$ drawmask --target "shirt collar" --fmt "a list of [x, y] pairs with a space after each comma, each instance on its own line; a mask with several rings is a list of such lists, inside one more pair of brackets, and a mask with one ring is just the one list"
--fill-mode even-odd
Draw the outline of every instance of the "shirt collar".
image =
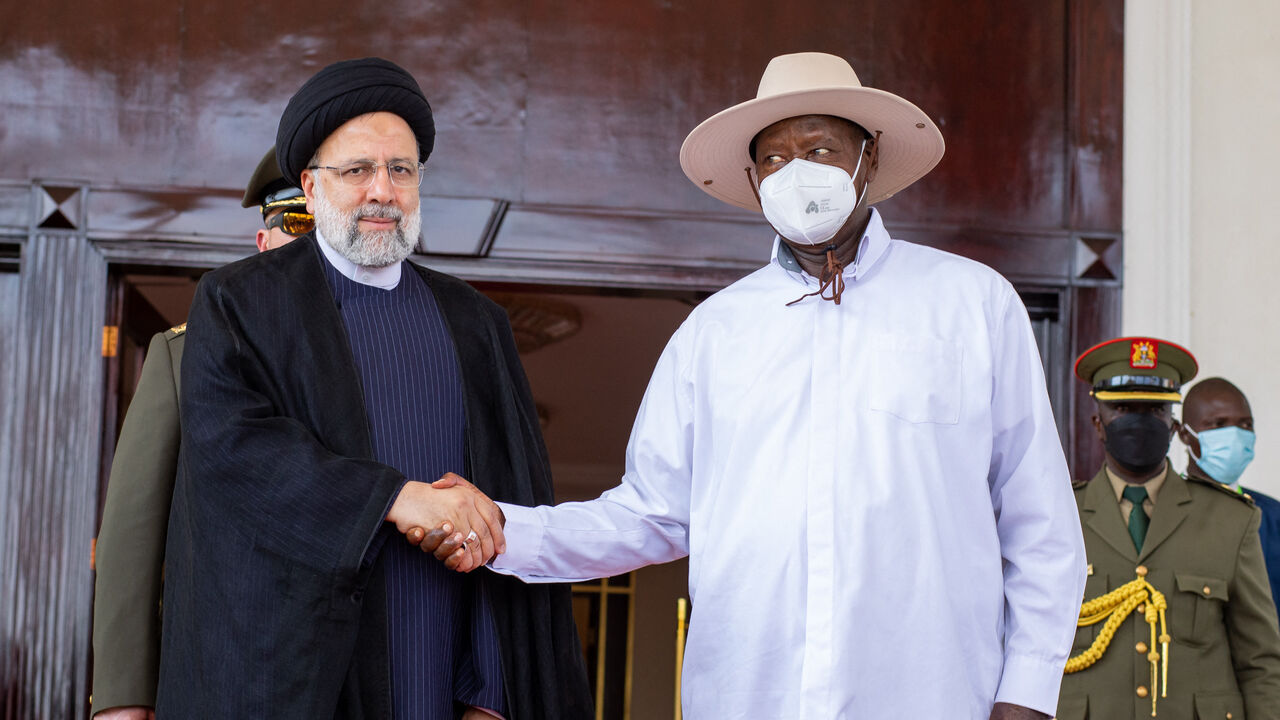
[[357, 265], [334, 249], [323, 236], [317, 227], [316, 235], [320, 249], [328, 262], [345, 277], [360, 284], [372, 286], [387, 290], [395, 289], [401, 278], [401, 263], [396, 263], [383, 267], [373, 267]]
[[[1145, 482], [1140, 486], [1147, 490], [1148, 497], [1154, 507], [1156, 503], [1158, 494], [1163, 485], [1167, 472], [1167, 460], [1165, 470], [1158, 475]], [[1106, 474], [1115, 495], [1117, 502], [1121, 500], [1124, 489], [1130, 485], [1113, 473], [1110, 467], [1105, 467]]]
[[[878, 210], [873, 207], [853, 263], [843, 269], [843, 274], [847, 281], [853, 281], [870, 269], [884, 254], [888, 247], [890, 239]], [[816, 283], [817, 279], [805, 272], [796, 259], [791, 249], [779, 236], [775, 235], [770, 263], [778, 266], [800, 282], [807, 284], [811, 281]]]

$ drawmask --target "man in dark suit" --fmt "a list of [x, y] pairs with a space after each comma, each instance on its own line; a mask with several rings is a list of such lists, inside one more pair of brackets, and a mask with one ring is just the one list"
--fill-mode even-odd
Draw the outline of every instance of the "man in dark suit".
[[482, 562], [504, 547], [496, 506], [467, 485], [435, 489], [429, 483], [452, 472], [467, 476], [488, 496], [523, 505], [546, 503], [551, 498], [550, 476], [537, 418], [504, 311], [459, 280], [405, 262], [417, 242], [420, 219], [418, 184], [434, 140], [431, 110], [413, 77], [391, 62], [373, 58], [332, 64], [307, 81], [288, 103], [277, 137], [277, 160], [286, 179], [303, 187], [318, 229], [292, 244], [213, 271], [202, 279], [190, 314], [182, 380], [182, 448], [168, 537], [159, 714], [172, 716], [398, 718], [586, 718], [592, 711], [566, 587], [533, 588], [493, 574], [455, 574], [396, 536], [413, 528], [451, 526], [471, 557]]
[[[124, 421], [114, 458], [95, 556], [96, 571], [93, 634], [94, 657], [92, 706], [97, 720], [146, 720], [154, 715], [160, 644], [160, 615], [165, 538], [178, 457], [180, 432], [178, 404], [179, 374], [185, 341], [185, 323], [152, 337], [137, 387]], [[241, 205], [261, 209], [264, 227], [257, 232], [256, 243], [260, 251], [280, 247], [311, 230], [314, 220], [306, 209], [303, 191], [282, 179], [273, 148], [264, 155], [249, 182]]]

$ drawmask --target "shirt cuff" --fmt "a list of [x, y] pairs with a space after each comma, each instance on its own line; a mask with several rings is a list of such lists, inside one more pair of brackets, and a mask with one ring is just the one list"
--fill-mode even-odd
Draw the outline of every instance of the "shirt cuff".
[[1005, 659], [1004, 666], [995, 702], [1003, 702], [1030, 708], [1051, 716], [1056, 714], [1058, 697], [1063, 677], [1063, 664], [1025, 656], [1010, 656]]
[[487, 708], [476, 706], [471, 706], [471, 709], [484, 713], [490, 716], [499, 720], [506, 720], [503, 716], [495, 711], [491, 710]]
[[495, 556], [490, 563], [490, 568], [497, 572], [511, 575], [529, 569], [539, 556], [543, 535], [543, 525], [541, 517], [535, 508], [497, 502], [505, 518], [503, 532], [506, 542], [506, 552]]

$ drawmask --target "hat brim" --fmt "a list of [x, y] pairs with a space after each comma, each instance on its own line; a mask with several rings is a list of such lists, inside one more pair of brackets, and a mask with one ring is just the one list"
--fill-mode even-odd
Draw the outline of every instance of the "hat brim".
[[1107, 402], [1121, 402], [1125, 401], [1146, 402], [1160, 402], [1179, 403], [1183, 400], [1180, 392], [1121, 391], [1095, 390], [1090, 393], [1096, 400]]
[[830, 115], [850, 120], [873, 134], [880, 132], [878, 170], [866, 192], [866, 203], [870, 205], [888, 198], [927, 174], [943, 157], [945, 146], [941, 133], [931, 119], [915, 105], [891, 93], [876, 89], [840, 86], [800, 90], [747, 101], [724, 110], [701, 123], [686, 137], [680, 152], [681, 167], [690, 180], [707, 193], [731, 205], [754, 211], [761, 210], [745, 169], [755, 166], [748, 149], [751, 141], [760, 131], [781, 120], [804, 115]]

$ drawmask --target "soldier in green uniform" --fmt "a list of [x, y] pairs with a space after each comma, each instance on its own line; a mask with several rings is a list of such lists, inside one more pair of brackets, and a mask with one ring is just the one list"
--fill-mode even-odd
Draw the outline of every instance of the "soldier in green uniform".
[[[92, 707], [96, 720], [139, 720], [153, 717], [159, 668], [161, 579], [170, 502], [173, 493], [179, 447], [178, 389], [185, 323], [152, 337], [137, 388], [124, 421], [112, 466], [96, 553], [96, 579], [93, 631], [94, 658]], [[261, 208], [265, 228], [258, 230], [256, 241], [259, 251], [276, 248], [311, 230], [313, 223], [302, 191], [283, 180], [272, 149], [262, 158], [249, 183], [241, 205]]]
[[1127, 337], [1105, 342], [1085, 352], [1076, 363], [1076, 376], [1090, 384], [1098, 410], [1092, 421], [1106, 449], [1104, 466], [1090, 482], [1075, 485], [1089, 566], [1081, 619], [1062, 688], [1057, 715], [1060, 720], [1132, 720], [1136, 718], [1253, 720], [1280, 718], [1280, 634], [1258, 536], [1260, 513], [1249, 498], [1216, 482], [1174, 473], [1167, 462], [1168, 444], [1179, 425], [1172, 415], [1172, 404], [1181, 401], [1180, 387], [1197, 374], [1197, 362], [1187, 350], [1159, 339]]

